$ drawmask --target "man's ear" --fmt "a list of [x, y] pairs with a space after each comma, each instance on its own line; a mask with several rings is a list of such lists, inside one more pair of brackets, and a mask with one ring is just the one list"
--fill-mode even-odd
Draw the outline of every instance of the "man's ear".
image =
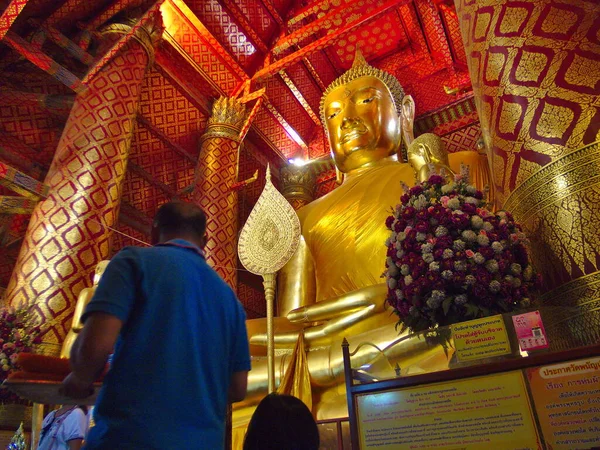
[[205, 233], [202, 237], [200, 241], [200, 246], [203, 250], [206, 245], [207, 241], [207, 234]]

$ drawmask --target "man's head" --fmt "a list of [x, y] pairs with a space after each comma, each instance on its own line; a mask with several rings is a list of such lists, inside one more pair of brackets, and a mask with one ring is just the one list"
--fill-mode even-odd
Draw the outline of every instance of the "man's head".
[[333, 155], [337, 168], [344, 173], [391, 155], [398, 150], [401, 140], [401, 125], [400, 121], [404, 92], [397, 79], [391, 75], [367, 64], [358, 51], [353, 67], [332, 83], [325, 92], [321, 102], [321, 116], [327, 131]]
[[187, 240], [196, 245], [203, 247], [205, 243], [206, 217], [202, 209], [191, 203], [174, 201], [164, 204], [158, 210], [154, 219], [151, 239], [153, 244], [161, 243], [178, 238]]

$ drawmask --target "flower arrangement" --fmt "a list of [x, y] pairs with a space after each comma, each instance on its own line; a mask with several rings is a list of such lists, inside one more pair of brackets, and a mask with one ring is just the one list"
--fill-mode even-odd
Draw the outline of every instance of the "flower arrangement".
[[391, 234], [387, 241], [386, 277], [388, 288], [387, 300], [399, 318], [398, 325], [413, 332], [417, 332], [467, 320], [511, 311], [529, 306], [531, 294], [539, 279], [529, 262], [526, 237], [509, 212], [492, 213], [486, 207], [483, 193], [468, 183], [468, 170], [463, 167], [450, 183], [443, 175], [433, 174], [428, 180], [409, 189], [405, 184], [402, 199], [385, 222]]
[[[41, 341], [40, 333], [42, 332], [41, 327], [34, 323], [30, 313], [24, 309], [11, 310], [3, 307], [0, 311], [0, 382], [4, 381], [10, 373], [17, 369], [16, 361], [19, 353], [26, 352], [32, 352]], [[0, 403], [9, 403], [18, 400], [17, 396], [4, 389], [0, 390]]]

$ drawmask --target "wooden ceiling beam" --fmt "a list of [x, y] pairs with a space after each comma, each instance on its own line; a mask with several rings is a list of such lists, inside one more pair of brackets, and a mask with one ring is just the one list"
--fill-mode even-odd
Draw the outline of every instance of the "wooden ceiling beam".
[[365, 16], [356, 21], [339, 28], [335, 31], [326, 35], [290, 54], [280, 59], [258, 71], [252, 78], [255, 82], [273, 75], [307, 57], [317, 51], [322, 50], [330, 45], [335, 41], [350, 33], [359, 27], [363, 26], [372, 20], [391, 9], [403, 4], [409, 3], [409, 0], [389, 0], [388, 2], [372, 11], [371, 14]]
[[14, 22], [27, 4], [29, 0], [11, 0], [7, 7], [0, 16], [0, 40], [2, 40]]
[[56, 62], [51, 58], [40, 50], [13, 32], [9, 30], [5, 36], [4, 40], [16, 51], [25, 58], [36, 66], [50, 75], [77, 93], [83, 92], [87, 87], [82, 83], [80, 79], [64, 67]]

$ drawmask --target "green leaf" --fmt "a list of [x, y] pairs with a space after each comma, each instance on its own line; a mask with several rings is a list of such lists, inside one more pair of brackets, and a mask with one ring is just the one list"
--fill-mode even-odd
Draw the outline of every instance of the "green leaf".
[[451, 297], [446, 297], [443, 302], [442, 304], [444, 315], [447, 315], [449, 311], [450, 307], [452, 303], [453, 298]]

